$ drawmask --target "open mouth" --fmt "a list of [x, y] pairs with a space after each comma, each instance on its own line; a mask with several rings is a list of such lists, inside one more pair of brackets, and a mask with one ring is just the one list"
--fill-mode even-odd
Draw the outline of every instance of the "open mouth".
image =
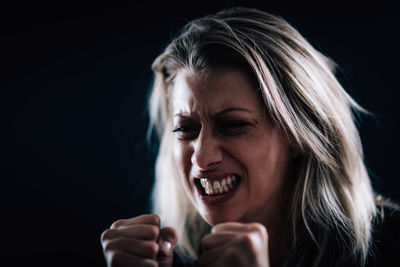
[[195, 181], [194, 181], [199, 191], [202, 195], [211, 196], [223, 195], [232, 191], [240, 184], [241, 178], [237, 175], [233, 174], [225, 177], [217, 178], [219, 179], [201, 178], [196, 178]]

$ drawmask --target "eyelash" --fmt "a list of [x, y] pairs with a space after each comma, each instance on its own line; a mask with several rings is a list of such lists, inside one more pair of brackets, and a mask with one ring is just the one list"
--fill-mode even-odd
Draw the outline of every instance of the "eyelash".
[[[255, 126], [255, 123], [252, 123], [244, 121], [225, 121], [221, 123], [216, 123], [217, 127], [215, 127], [216, 129], [216, 133], [217, 135], [228, 136], [236, 136], [242, 134], [246, 131], [245, 127], [254, 126]], [[191, 140], [196, 138], [200, 129], [199, 127], [194, 127], [182, 125], [178, 125], [172, 132], [177, 133], [180, 135], [180, 139], [185, 140]], [[193, 132], [193, 135], [191, 135], [191, 132]]]
[[236, 127], [234, 128], [249, 126], [254, 126], [254, 123], [251, 123], [243, 121], [227, 121], [220, 124], [224, 126], [222, 127]]
[[171, 132], [187, 132], [189, 131], [190, 127], [184, 126], [178, 126]]

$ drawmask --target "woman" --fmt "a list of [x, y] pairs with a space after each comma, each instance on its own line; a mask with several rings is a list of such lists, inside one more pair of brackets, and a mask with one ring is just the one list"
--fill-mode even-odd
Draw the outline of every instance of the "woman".
[[[156, 129], [161, 141], [156, 166], [156, 179], [153, 193], [154, 213], [116, 222], [101, 235], [104, 252], [109, 266], [165, 266], [191, 264], [202, 266], [372, 266], [389, 263], [390, 248], [399, 247], [394, 225], [400, 221], [398, 213], [373, 192], [363, 159], [361, 142], [353, 120], [353, 113], [364, 111], [343, 89], [333, 74], [335, 63], [314, 49], [298, 32], [282, 19], [255, 9], [235, 8], [190, 22], [155, 61], [153, 67], [155, 78], [150, 104], [151, 129]], [[385, 235], [390, 232], [391, 239]]]

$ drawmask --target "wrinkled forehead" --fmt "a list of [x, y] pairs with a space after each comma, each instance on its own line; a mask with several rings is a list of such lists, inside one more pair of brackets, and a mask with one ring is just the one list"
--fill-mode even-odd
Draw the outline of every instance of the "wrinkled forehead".
[[252, 75], [238, 68], [226, 67], [215, 69], [211, 71], [191, 71], [183, 69], [177, 73], [174, 82], [170, 92], [170, 105], [173, 113], [185, 113], [190, 114], [201, 109], [204, 113], [214, 112], [226, 108], [233, 107], [237, 107], [258, 109], [261, 102], [260, 96], [257, 92], [258, 88], [258, 83]]
[[211, 93], [210, 86], [210, 78], [211, 74], [210, 71], [193, 71], [185, 69], [181, 69], [183, 70], [178, 71], [174, 80], [172, 89], [170, 93], [171, 99], [173, 101], [183, 97], [191, 97], [200, 98], [206, 94]]

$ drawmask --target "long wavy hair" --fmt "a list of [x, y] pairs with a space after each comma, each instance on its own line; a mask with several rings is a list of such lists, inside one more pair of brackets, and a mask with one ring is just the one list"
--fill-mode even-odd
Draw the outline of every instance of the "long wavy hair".
[[[258, 82], [265, 107], [276, 125], [283, 129], [292, 146], [301, 157], [301, 165], [291, 198], [289, 235], [291, 244], [286, 257], [286, 264], [315, 266], [323, 262], [339, 263], [352, 261], [363, 264], [368, 256], [371, 236], [376, 209], [373, 192], [364, 162], [361, 142], [354, 120], [357, 113], [365, 111], [345, 92], [335, 76], [335, 63], [312, 47], [301, 34], [283, 19], [256, 9], [242, 8], [233, 8], [189, 22], [153, 63], [154, 78], [152, 92], [149, 100], [150, 130], [155, 130], [161, 140], [155, 166], [155, 181], [152, 198], [154, 212], [160, 215], [164, 224], [175, 227], [179, 237], [177, 248], [183, 259], [189, 261], [197, 258], [201, 238], [209, 227], [201, 217], [186, 195], [179, 180], [179, 173], [172, 154], [172, 119], [169, 103], [169, 97], [177, 71], [184, 69], [195, 71], [208, 70], [226, 64], [241, 66], [245, 65], [252, 71]], [[312, 253], [312, 262], [307, 262]]]

